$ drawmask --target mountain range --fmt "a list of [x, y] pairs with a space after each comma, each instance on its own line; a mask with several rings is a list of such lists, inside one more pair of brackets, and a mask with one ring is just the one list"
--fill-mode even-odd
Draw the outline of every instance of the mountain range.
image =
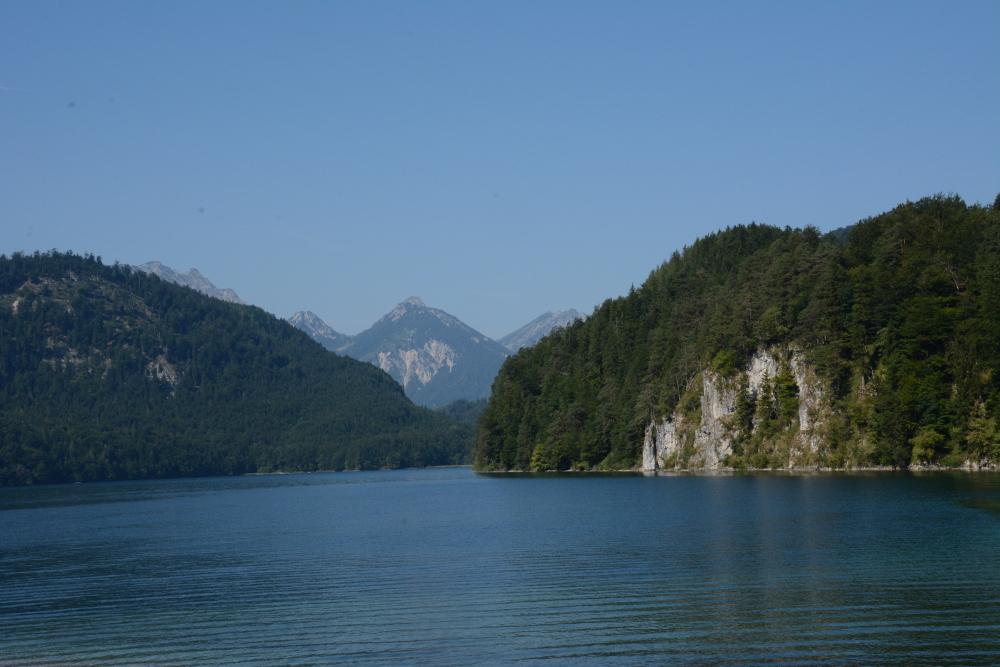
[[411, 297], [400, 303], [365, 331], [355, 336], [339, 334], [311, 312], [296, 313], [289, 321], [330, 350], [376, 365], [398, 381], [408, 397], [420, 406], [440, 407], [461, 399], [475, 400], [487, 397], [493, 379], [509, 353], [506, 348], [442, 310], [428, 307], [417, 297]]
[[[554, 312], [549, 311], [496, 342], [444, 311], [428, 307], [417, 297], [412, 297], [399, 304], [367, 330], [355, 336], [339, 333], [312, 312], [300, 311], [287, 321], [306, 333], [328, 350], [371, 363], [388, 373], [402, 386], [407, 396], [419, 405], [432, 408], [444, 406], [459, 400], [473, 401], [488, 397], [494, 377], [507, 356], [535, 343], [556, 327], [564, 327], [587, 316], [573, 310]], [[152, 261], [132, 268], [228, 302], [246, 304], [232, 289], [219, 289], [194, 268], [180, 273], [158, 261]]]
[[367, 330], [355, 336], [349, 336], [335, 331], [313, 313], [306, 311], [297, 313], [288, 320], [330, 350], [374, 364], [396, 379], [414, 403], [428, 407], [441, 407], [459, 400], [474, 401], [488, 396], [494, 377], [508, 355], [536, 342], [555, 327], [563, 327], [585, 316], [574, 310], [546, 313], [498, 341], [493, 340], [444, 311], [426, 306], [419, 297], [412, 297], [400, 303]]

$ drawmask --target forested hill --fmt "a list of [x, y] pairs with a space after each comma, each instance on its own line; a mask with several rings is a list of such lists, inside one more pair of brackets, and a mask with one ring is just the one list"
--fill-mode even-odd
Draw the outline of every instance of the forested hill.
[[298, 329], [255, 307], [224, 302], [124, 266], [104, 266], [97, 257], [55, 253], [0, 257], [0, 485], [227, 474], [274, 471], [358, 469], [460, 463], [468, 459], [472, 436], [471, 428], [414, 405], [390, 376], [369, 364], [330, 353]]
[[838, 235], [821, 235], [815, 228], [783, 229], [762, 225], [736, 226], [701, 239], [654, 270], [640, 288], [596, 308], [592, 317], [551, 335], [507, 360], [494, 383], [491, 398], [479, 422], [475, 453], [477, 470], [536, 469], [835, 466], [987, 465], [1000, 459], [1000, 436], [996, 427], [1000, 390], [1000, 204], [967, 206], [959, 197], [935, 196], [865, 220]]

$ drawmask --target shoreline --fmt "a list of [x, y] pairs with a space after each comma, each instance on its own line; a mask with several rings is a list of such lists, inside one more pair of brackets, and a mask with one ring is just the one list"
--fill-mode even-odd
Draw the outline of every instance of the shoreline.
[[1000, 472], [1000, 465], [992, 464], [976, 467], [968, 466], [950, 467], [940, 466], [911, 466], [905, 467], [883, 466], [862, 466], [846, 468], [822, 467], [756, 468], [685, 468], [648, 470], [634, 469], [590, 470], [472, 470], [477, 474], [612, 474], [630, 473], [636, 475], [655, 476], [682, 473], [759, 473], [763, 472], [774, 473], [801, 473], [810, 472], [814, 473], [885, 472], [908, 472], [913, 473], [944, 472], [993, 473]]
[[458, 468], [473, 468], [472, 464], [457, 464], [455, 465], [440, 465], [417, 467], [393, 468], [364, 469], [320, 470], [316, 470], [257, 472], [244, 473], [241, 475], [230, 475], [233, 476], [256, 476], [279, 475], [311, 474], [328, 473], [376, 472], [398, 470], [418, 470], [435, 469]]

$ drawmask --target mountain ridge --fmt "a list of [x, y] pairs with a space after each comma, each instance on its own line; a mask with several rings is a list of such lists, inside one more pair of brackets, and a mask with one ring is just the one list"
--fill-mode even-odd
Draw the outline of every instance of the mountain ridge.
[[549, 333], [556, 327], [565, 327], [578, 320], [586, 320], [586, 315], [575, 310], [571, 310], [554, 312], [548, 311], [530, 322], [510, 333], [500, 338], [498, 342], [512, 352], [516, 352], [522, 348], [532, 345]]
[[367, 363], [329, 353], [300, 330], [257, 307], [226, 302], [126, 266], [105, 266], [96, 258], [55, 252], [0, 257], [0, 402], [0, 485], [240, 474], [258, 472], [394, 468], [466, 463], [471, 446], [471, 428], [413, 404], [389, 375]]
[[299, 311], [286, 321], [303, 331], [330, 351], [337, 352], [350, 343], [353, 337], [348, 335], [339, 333], [333, 329], [311, 311]]
[[[419, 297], [413, 296], [402, 301], [363, 332], [354, 336], [338, 333], [311, 311], [300, 311], [287, 320], [308, 334], [328, 350], [369, 362], [385, 370], [401, 384], [408, 395], [419, 404], [436, 408], [461, 400], [476, 401], [486, 397], [496, 371], [505, 357], [523, 346], [532, 344], [558, 326], [565, 326], [585, 316], [574, 310], [546, 313], [504, 338], [520, 345], [513, 349], [480, 333], [454, 316], [442, 310], [428, 307]], [[475, 371], [465, 367], [471, 364], [477, 367]]]
[[213, 284], [196, 269], [192, 268], [182, 274], [156, 260], [154, 260], [137, 266], [131, 266], [132, 269], [156, 275], [162, 279], [177, 284], [189, 287], [209, 296], [222, 300], [243, 305], [248, 305], [245, 301], [241, 299], [233, 289], [228, 288], [220, 289]]

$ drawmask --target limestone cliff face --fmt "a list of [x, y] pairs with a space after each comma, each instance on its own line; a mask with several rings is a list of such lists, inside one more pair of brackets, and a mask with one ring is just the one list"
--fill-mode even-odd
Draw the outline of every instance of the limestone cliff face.
[[456, 351], [441, 340], [427, 340], [420, 349], [398, 349], [378, 352], [378, 367], [399, 379], [405, 390], [415, 381], [422, 385], [428, 385], [436, 374], [444, 370], [451, 372], [458, 358]]
[[[715, 469], [727, 467], [738, 431], [735, 419], [739, 394], [745, 390], [747, 400], [756, 403], [761, 397], [762, 387], [787, 367], [794, 379], [798, 395], [798, 410], [796, 416], [775, 441], [784, 444], [784, 449], [775, 449], [784, 461], [785, 466], [805, 465], [822, 444], [823, 416], [829, 409], [822, 383], [799, 350], [783, 349], [757, 350], [746, 367], [733, 377], [726, 378], [707, 368], [697, 376], [688, 391], [688, 395], [700, 394], [697, 410], [675, 411], [667, 418], [652, 421], [646, 429], [643, 446], [642, 467], [643, 471], [684, 468], [700, 468]], [[761, 420], [755, 417], [752, 428], [757, 429]]]
[[734, 413], [738, 386], [726, 381], [711, 371], [701, 373], [700, 386], [700, 409], [693, 414], [675, 413], [658, 423], [654, 420], [646, 429], [643, 450], [643, 470], [669, 469], [679, 467], [717, 468], [722, 466], [724, 460], [731, 452], [730, 442], [731, 437], [728, 417]]

